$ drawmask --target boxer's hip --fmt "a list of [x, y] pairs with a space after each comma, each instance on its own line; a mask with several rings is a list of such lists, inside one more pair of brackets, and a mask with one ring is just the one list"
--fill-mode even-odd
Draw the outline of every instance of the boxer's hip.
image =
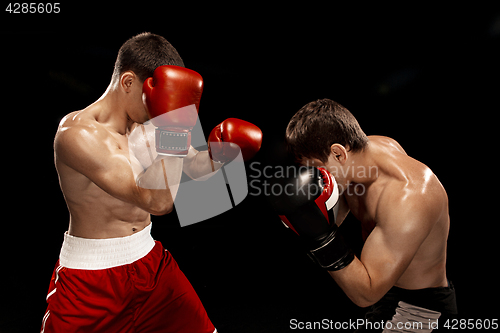
[[102, 239], [90, 239], [72, 236], [67, 231], [64, 235], [64, 241], [60, 253], [59, 262], [61, 266], [72, 269], [97, 270], [105, 269], [130, 264], [146, 256], [155, 247], [155, 242], [151, 235], [151, 223], [142, 230], [130, 236], [116, 238]]

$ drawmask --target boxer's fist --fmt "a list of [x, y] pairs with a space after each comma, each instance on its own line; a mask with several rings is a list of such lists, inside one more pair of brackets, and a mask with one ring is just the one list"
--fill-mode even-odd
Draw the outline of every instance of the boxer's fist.
[[210, 134], [208, 140], [209, 153], [212, 160], [223, 163], [234, 159], [238, 154], [241, 148], [242, 155], [245, 161], [251, 159], [260, 149], [262, 142], [262, 131], [255, 125], [246, 121], [234, 118], [228, 118], [213, 129]]
[[200, 74], [196, 72], [182, 67], [174, 66], [161, 66], [156, 68], [152, 77], [146, 79], [143, 85], [143, 99], [151, 122], [157, 127], [156, 132], [156, 149], [159, 154], [179, 156], [185, 156], [189, 148], [191, 139], [191, 131], [197, 121], [199, 105], [203, 88], [203, 80]]
[[271, 191], [270, 201], [276, 211], [285, 225], [291, 229], [301, 237], [313, 258], [324, 268], [332, 271], [342, 269], [353, 261], [354, 256], [338, 232], [338, 228], [335, 222], [335, 207], [338, 203], [339, 195], [337, 185], [333, 176], [325, 168], [300, 167], [296, 176], [285, 179], [282, 185], [283, 191]]

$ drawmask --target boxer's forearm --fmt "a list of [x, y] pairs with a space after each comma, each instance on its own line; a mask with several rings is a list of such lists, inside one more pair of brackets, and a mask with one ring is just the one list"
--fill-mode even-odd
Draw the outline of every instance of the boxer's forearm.
[[137, 190], [136, 196], [138, 200], [138, 206], [144, 209], [154, 215], [163, 215], [172, 212], [174, 200], [168, 183], [167, 170], [165, 166], [165, 159], [157, 158], [153, 164], [144, 172], [137, 177], [136, 182], [137, 186], [136, 190]]
[[356, 257], [348, 266], [343, 269], [336, 271], [329, 271], [329, 273], [336, 282], [350, 299], [357, 305], [361, 307], [365, 307], [370, 306], [377, 302], [384, 295], [387, 290], [383, 290], [370, 276], [362, 262]]
[[211, 160], [208, 151], [198, 151], [191, 147], [187, 155], [184, 160], [183, 171], [191, 178], [195, 180], [199, 180], [206, 179], [205, 175], [206, 176], [210, 175], [221, 168], [223, 164]]

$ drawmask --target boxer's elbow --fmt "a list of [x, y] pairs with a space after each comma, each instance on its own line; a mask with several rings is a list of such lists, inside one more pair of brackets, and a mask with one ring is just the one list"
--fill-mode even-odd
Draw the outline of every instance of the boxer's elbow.
[[350, 297], [351, 301], [359, 307], [364, 308], [374, 305], [378, 300], [376, 299], [365, 297], [365, 295], [361, 295], [361, 294], [354, 297]]
[[174, 204], [171, 194], [169, 190], [146, 190], [142, 189], [140, 194], [138, 196], [138, 200], [137, 205], [144, 210], [153, 215], [158, 216], [164, 215], [172, 212]]
[[160, 216], [168, 214], [174, 209], [170, 208], [167, 208], [169, 209], [152, 210], [149, 211], [150, 214], [156, 216]]
[[148, 210], [150, 214], [157, 216], [165, 215], [170, 213], [173, 209], [173, 203], [167, 202], [163, 203], [161, 203], [151, 206]]
[[351, 283], [345, 284], [343, 289], [348, 297], [353, 303], [362, 308], [365, 308], [373, 305], [381, 299], [384, 293], [380, 292], [374, 288], [370, 280], [369, 285], [365, 284], [355, 283], [360, 281], [351, 281]]
[[378, 302], [385, 294], [383, 291], [376, 290], [372, 288], [366, 289], [360, 288], [355, 291], [349, 294], [348, 295], [352, 302], [358, 306], [364, 308], [371, 306]]

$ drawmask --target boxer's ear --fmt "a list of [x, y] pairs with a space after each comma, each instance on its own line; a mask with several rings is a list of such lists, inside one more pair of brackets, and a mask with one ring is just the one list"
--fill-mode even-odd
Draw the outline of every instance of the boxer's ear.
[[343, 165], [347, 162], [348, 156], [347, 149], [343, 146], [339, 144], [336, 143], [330, 146], [330, 155], [329, 160], [330, 158], [339, 163]]
[[134, 82], [137, 78], [134, 72], [130, 71], [126, 71], [120, 75], [120, 79], [119, 83], [120, 87], [124, 92], [129, 93], [131, 92], [132, 86]]

